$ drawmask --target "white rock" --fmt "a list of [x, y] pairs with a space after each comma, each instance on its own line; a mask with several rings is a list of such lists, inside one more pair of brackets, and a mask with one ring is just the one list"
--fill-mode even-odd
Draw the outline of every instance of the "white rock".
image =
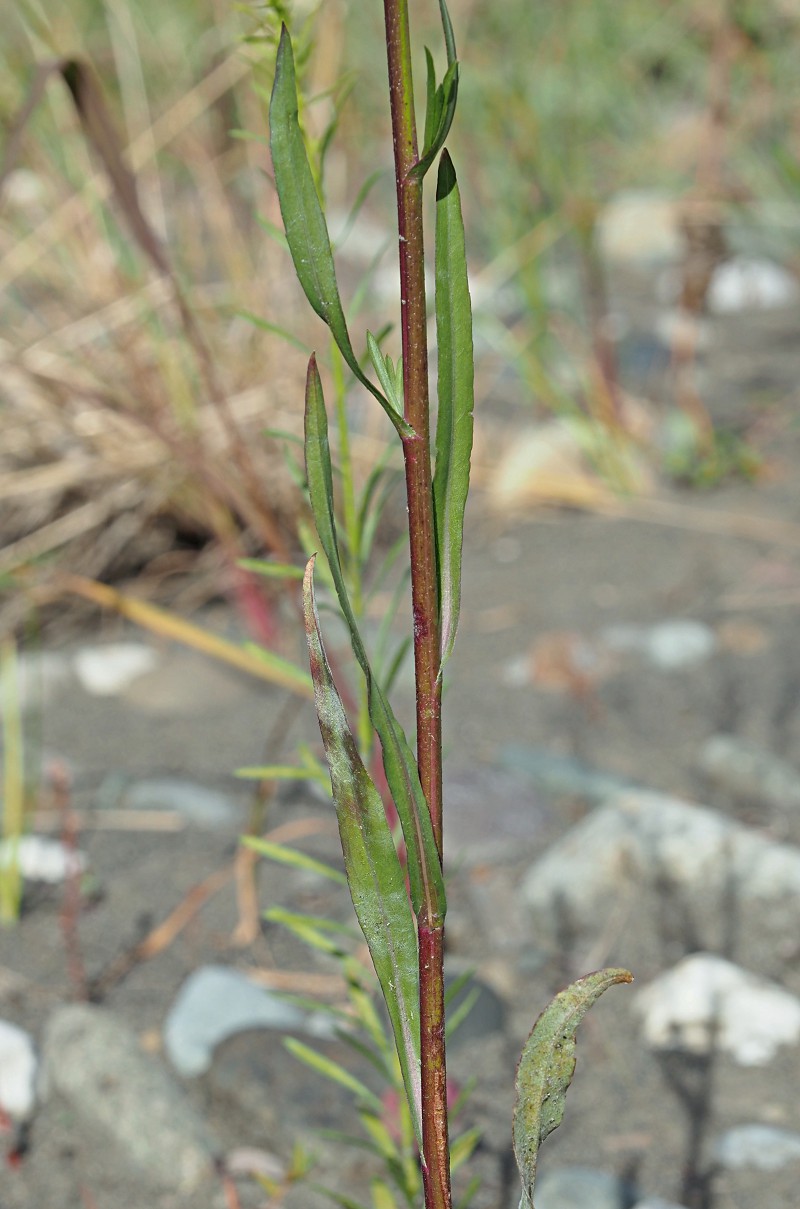
[[652, 626], [622, 625], [610, 627], [604, 631], [602, 637], [606, 646], [617, 651], [635, 651], [640, 653], [653, 665], [663, 670], [676, 670], [703, 661], [712, 654], [716, 646], [716, 636], [710, 628], [702, 623], [689, 619], [676, 619], [662, 622]]
[[215, 1048], [226, 1038], [247, 1030], [261, 1028], [292, 1029], [303, 1028], [306, 1016], [293, 1005], [257, 986], [242, 973], [223, 966], [205, 966], [193, 972], [182, 985], [167, 1017], [164, 1028], [164, 1041], [167, 1054], [175, 1069], [184, 1077], [197, 1076], [209, 1068]]
[[27, 211], [40, 208], [46, 200], [47, 191], [43, 180], [39, 175], [26, 168], [17, 168], [9, 174], [5, 181], [4, 192], [4, 200], [8, 206], [21, 210]]
[[0, 843], [0, 869], [12, 868], [15, 861], [24, 879], [54, 884], [81, 873], [88, 867], [88, 858], [82, 851], [69, 848], [57, 840], [41, 836], [27, 835], [16, 840], [8, 839]]
[[[762, 835], [711, 810], [656, 793], [633, 791], [619, 795], [574, 827], [533, 865], [522, 884], [522, 896], [542, 926], [565, 911], [575, 924], [596, 925], [605, 920], [620, 895], [639, 885], [655, 885], [663, 878], [688, 900], [699, 893], [723, 904], [734, 885], [740, 906], [768, 906], [777, 926], [794, 926], [800, 918], [800, 849], [766, 839]], [[743, 911], [743, 926], [750, 916]]]
[[37, 1072], [37, 1058], [32, 1039], [27, 1032], [8, 1022], [0, 1019], [0, 1108], [15, 1120], [23, 1121], [31, 1115], [35, 1104], [35, 1091]]
[[782, 1045], [793, 1045], [800, 1039], [800, 1000], [776, 984], [767, 982], [714, 954], [695, 954], [686, 958], [639, 992], [634, 1007], [641, 1016], [645, 1039], [653, 1049], [680, 1049], [701, 1054], [720, 1049], [730, 1054], [740, 1066], [760, 1066], [769, 1063]]
[[709, 310], [715, 314], [727, 314], [756, 309], [761, 310], [795, 305], [800, 298], [800, 286], [794, 276], [773, 261], [742, 256], [723, 262], [715, 271], [709, 287], [707, 302]]
[[603, 210], [598, 221], [598, 237], [601, 254], [608, 259], [641, 263], [649, 265], [679, 260], [683, 251], [683, 240], [680, 228], [678, 204], [675, 199], [656, 191], [642, 190], [627, 190], [616, 195]]
[[114, 696], [124, 692], [127, 687], [140, 677], [155, 669], [159, 661], [156, 651], [141, 643], [116, 643], [83, 648], [76, 653], [73, 660], [75, 671], [82, 686], [89, 693], [96, 696]]
[[739, 1126], [728, 1130], [715, 1141], [713, 1151], [715, 1159], [724, 1167], [730, 1169], [753, 1168], [764, 1171], [776, 1171], [792, 1163], [800, 1163], [800, 1134], [772, 1126], [756, 1123]]

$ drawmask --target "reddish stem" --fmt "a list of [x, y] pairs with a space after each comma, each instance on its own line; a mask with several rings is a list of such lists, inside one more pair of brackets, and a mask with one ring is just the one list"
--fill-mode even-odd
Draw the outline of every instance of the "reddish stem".
[[[417, 748], [420, 781], [428, 805], [440, 860], [442, 855], [442, 800], [440, 638], [438, 590], [434, 535], [430, 440], [426, 297], [421, 180], [410, 174], [418, 158], [411, 64], [408, 0], [384, 0], [387, 52], [397, 194], [405, 418], [414, 433], [403, 440], [409, 523], [416, 694]], [[423, 1176], [426, 1209], [451, 1209], [446, 1076], [443, 977], [444, 932], [441, 922], [423, 916], [418, 920], [421, 1041]]]

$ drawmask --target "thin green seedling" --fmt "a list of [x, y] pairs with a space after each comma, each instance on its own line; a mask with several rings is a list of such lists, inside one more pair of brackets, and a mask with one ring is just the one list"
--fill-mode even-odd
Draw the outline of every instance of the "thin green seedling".
[[18, 918], [21, 905], [23, 884], [19, 858], [19, 846], [25, 828], [25, 776], [19, 666], [16, 642], [11, 638], [5, 638], [0, 649], [0, 687], [2, 691], [3, 791], [1, 814], [2, 855], [0, 859], [0, 923], [6, 925], [13, 924]]
[[[474, 375], [471, 310], [461, 199], [454, 164], [445, 146], [456, 110], [459, 78], [454, 32], [444, 0], [439, 3], [445, 62], [440, 81], [433, 55], [426, 49], [427, 103], [423, 139], [418, 142], [407, 0], [385, 0], [385, 27], [398, 220], [401, 358], [387, 353], [378, 338], [367, 332], [368, 365], [357, 355], [340, 289], [319, 183], [303, 131], [292, 40], [285, 23], [280, 36], [269, 113], [271, 156], [285, 234], [297, 277], [310, 305], [328, 327], [342, 361], [334, 360], [335, 417], [344, 464], [338, 503], [322, 377], [314, 354], [308, 362], [305, 398], [305, 459], [308, 494], [319, 551], [326, 557], [328, 585], [338, 601], [361, 677], [357, 728], [354, 735], [325, 650], [315, 589], [315, 553], [308, 559], [303, 582], [303, 610], [315, 701], [352, 901], [386, 1006], [411, 1136], [417, 1147], [424, 1209], [452, 1209], [451, 1169], [471, 1146], [450, 1143], [447, 1092], [444, 973], [443, 968], [446, 895], [443, 873], [442, 694], [446, 664], [453, 651], [460, 613], [462, 548], [473, 433]], [[415, 692], [416, 754], [410, 746], [362, 634], [363, 592], [360, 538], [348, 444], [342, 363], [384, 411], [403, 456], [408, 514]], [[609, 969], [587, 976], [560, 993], [538, 1019], [518, 1067], [513, 1137], [522, 1183], [521, 1207], [531, 1209], [539, 1145], [563, 1117], [564, 1097], [574, 1072], [575, 1030], [584, 1013], [608, 986], [632, 980], [627, 970]], [[423, 189], [435, 167], [434, 291], [438, 357], [438, 381], [435, 429], [430, 405]], [[402, 831], [404, 864], [383, 802], [366, 764], [376, 734], [386, 781]], [[295, 1046], [298, 1055], [355, 1093], [366, 1113], [375, 1105], [369, 1090]], [[373, 1209], [395, 1204], [387, 1183], [373, 1184]], [[356, 1204], [346, 1192], [335, 1190], [334, 1201], [347, 1207]], [[419, 1205], [419, 1196], [409, 1189], [409, 1205]]]

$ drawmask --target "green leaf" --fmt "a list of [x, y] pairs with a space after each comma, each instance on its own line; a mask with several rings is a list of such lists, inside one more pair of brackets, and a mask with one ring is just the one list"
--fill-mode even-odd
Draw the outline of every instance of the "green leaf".
[[303, 569], [293, 564], [281, 564], [259, 559], [239, 559], [237, 565], [267, 578], [288, 579], [302, 579], [304, 573]]
[[234, 775], [243, 779], [274, 780], [309, 780], [311, 775], [308, 768], [302, 766], [288, 765], [265, 765], [263, 766], [249, 766], [238, 769]]
[[432, 145], [439, 125], [440, 115], [440, 109], [439, 105], [440, 95], [436, 83], [435, 67], [432, 54], [429, 49], [425, 46], [426, 68], [426, 110], [423, 148], [424, 154]]
[[625, 969], [611, 968], [590, 974], [578, 980], [557, 995], [539, 1016], [522, 1052], [516, 1075], [516, 1101], [513, 1123], [513, 1146], [523, 1188], [521, 1206], [525, 1209], [533, 1209], [533, 1193], [539, 1148], [543, 1140], [561, 1123], [564, 1114], [566, 1093], [573, 1077], [576, 1063], [576, 1030], [586, 1012], [607, 988], [615, 984], [633, 982], [633, 975]]
[[341, 565], [334, 514], [333, 483], [326, 411], [316, 362], [313, 356], [309, 363], [306, 389], [305, 436], [306, 465], [310, 502], [320, 543], [326, 556], [340, 606], [349, 630], [353, 651], [366, 679], [370, 717], [379, 737], [388, 784], [400, 818], [408, 855], [408, 870], [414, 912], [423, 911], [433, 927], [444, 919], [445, 895], [442, 873], [427, 804], [420, 783], [415, 760], [405, 736], [372, 672], [349, 598]]
[[260, 329], [279, 336], [289, 344], [308, 355], [310, 350], [307, 344], [287, 329], [263, 318], [248, 310], [238, 309], [235, 314], [247, 320]]
[[468, 1209], [468, 1207], [481, 1187], [482, 1182], [480, 1176], [475, 1176], [469, 1183], [461, 1199], [457, 1202], [456, 1209]]
[[377, 1112], [382, 1112], [382, 1105], [377, 1096], [358, 1079], [339, 1064], [295, 1038], [288, 1037], [283, 1039], [285, 1047], [294, 1057], [322, 1075], [347, 1089], [362, 1103], [371, 1105]]
[[337, 250], [342, 247], [351, 233], [362, 208], [374, 186], [385, 174], [385, 169], [378, 169], [368, 177], [361, 187], [347, 217], [345, 224], [336, 241]]
[[402, 415], [403, 410], [402, 395], [398, 397], [396, 393], [396, 382], [394, 369], [390, 358], [383, 355], [375, 338], [371, 332], [367, 331], [367, 342], [370, 358], [381, 385], [389, 401], [397, 412]]
[[477, 1128], [472, 1128], [460, 1136], [452, 1142], [450, 1152], [451, 1172], [455, 1172], [470, 1157], [481, 1138], [481, 1131]]
[[442, 84], [436, 88], [433, 60], [429, 50], [425, 47], [427, 72], [427, 100], [425, 130], [422, 155], [411, 171], [409, 175], [422, 179], [443, 146], [451, 128], [456, 106], [458, 89], [458, 66], [453, 28], [445, 0], [439, 0], [448, 65]]
[[275, 906], [263, 914], [267, 921], [281, 924], [310, 947], [334, 957], [341, 957], [345, 954], [342, 944], [333, 939], [331, 933], [342, 934], [351, 938], [351, 930], [344, 925], [335, 924], [331, 921], [311, 916], [291, 912]]
[[304, 583], [304, 614], [318, 721], [328, 762], [348, 882], [357, 918], [364, 934], [388, 1010], [417, 1138], [421, 1145], [421, 1109], [418, 957], [416, 931], [406, 889], [404, 875], [387, 820], [383, 803], [361, 760], [329, 667], [322, 643], [313, 590], [313, 558], [308, 566]]
[[386, 1183], [377, 1176], [371, 1182], [372, 1209], [397, 1209], [397, 1204], [392, 1193]]
[[446, 1033], [448, 1041], [451, 1038], [470, 1013], [480, 995], [480, 989], [474, 986], [467, 994], [448, 1019], [446, 1023]]
[[295, 68], [291, 39], [284, 24], [281, 34], [269, 111], [270, 145], [275, 181], [288, 245], [298, 279], [311, 306], [328, 326], [342, 355], [355, 376], [379, 401], [402, 436], [412, 431], [362, 371], [352, 346], [337, 283], [334, 261], [327, 225], [309, 161], [300, 124]]
[[345, 1195], [318, 1183], [309, 1183], [309, 1188], [329, 1198], [334, 1204], [338, 1205], [343, 1209], [368, 1209], [363, 1204]]
[[341, 884], [346, 884], [346, 878], [340, 871], [297, 850], [252, 836], [244, 836], [241, 841], [243, 845], [270, 859], [283, 864], [317, 873], [324, 877]]
[[440, 161], [436, 196], [435, 300], [438, 347], [438, 414], [436, 434], [436, 458], [433, 488], [441, 620], [441, 668], [453, 650], [460, 610], [462, 549], [464, 517], [469, 486], [470, 462], [473, 438], [474, 376], [471, 306], [468, 283], [464, 231], [458, 185], [449, 155], [445, 150]]

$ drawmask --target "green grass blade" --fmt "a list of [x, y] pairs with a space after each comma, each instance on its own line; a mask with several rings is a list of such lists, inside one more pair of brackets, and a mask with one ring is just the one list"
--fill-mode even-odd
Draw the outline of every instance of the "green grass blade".
[[304, 583], [304, 614], [317, 713], [329, 768], [348, 882], [357, 918], [364, 934], [388, 1010], [417, 1138], [421, 1145], [421, 1111], [418, 960], [416, 931], [405, 884], [405, 878], [387, 821], [383, 803], [359, 755], [325, 655], [313, 593], [313, 564], [310, 560]]
[[[263, 914], [267, 922], [280, 924], [308, 946], [335, 958], [341, 958], [345, 951], [331, 934], [335, 930], [326, 927], [324, 922], [315, 917], [294, 913], [278, 908], [272, 908]], [[346, 929], [346, 935], [351, 934]]]
[[469, 1159], [481, 1139], [481, 1130], [474, 1127], [458, 1137], [452, 1142], [450, 1155], [451, 1163], [451, 1172], [454, 1172]]
[[371, 1183], [372, 1209], [397, 1209], [397, 1203], [392, 1192], [383, 1180], [376, 1176]]
[[244, 846], [253, 850], [262, 856], [283, 864], [296, 868], [317, 873], [326, 878], [341, 884], [346, 884], [346, 878], [340, 871], [297, 850], [252, 836], [243, 836], [241, 842]]
[[234, 774], [237, 778], [245, 779], [268, 780], [308, 780], [312, 777], [309, 771], [305, 766], [289, 765], [265, 765], [261, 766], [247, 766], [236, 770]]
[[533, 1195], [539, 1146], [561, 1122], [564, 1114], [566, 1093], [573, 1077], [576, 1063], [576, 1030], [584, 1015], [605, 990], [615, 984], [633, 982], [633, 977], [628, 970], [612, 968], [590, 974], [578, 980], [557, 995], [539, 1016], [522, 1052], [516, 1075], [516, 1100], [513, 1124], [513, 1147], [523, 1187], [522, 1206], [526, 1209], [533, 1209]]
[[313, 356], [309, 363], [306, 390], [305, 428], [306, 467], [310, 501], [320, 543], [327, 560], [341, 609], [349, 629], [353, 651], [367, 682], [369, 713], [381, 744], [387, 781], [400, 818], [408, 854], [408, 870], [413, 905], [416, 912], [424, 911], [429, 920], [440, 922], [444, 916], [445, 893], [443, 879], [426, 800], [422, 791], [415, 760], [405, 736], [372, 672], [349, 598], [341, 566], [334, 514], [333, 482], [325, 405], [316, 362]]
[[246, 558], [238, 560], [237, 565], [245, 569], [267, 578], [280, 579], [294, 579], [301, 580], [303, 576], [303, 569], [293, 564], [280, 564], [261, 559], [252, 559]]
[[16, 642], [11, 638], [5, 638], [0, 647], [0, 680], [2, 684], [2, 699], [0, 713], [4, 756], [3, 769], [3, 798], [0, 811], [0, 835], [6, 849], [6, 858], [0, 864], [0, 924], [12, 924], [18, 919], [22, 897], [23, 881], [18, 859], [18, 845], [24, 829], [24, 768], [22, 716]]
[[295, 1038], [284, 1038], [284, 1045], [291, 1054], [307, 1066], [348, 1090], [362, 1103], [371, 1105], [375, 1111], [382, 1112], [382, 1105], [377, 1096], [358, 1079], [339, 1064]]
[[269, 109], [270, 144], [275, 180], [287, 241], [297, 277], [311, 306], [328, 326], [347, 364], [358, 379], [379, 401], [400, 433], [410, 432], [409, 427], [362, 371], [352, 346], [339, 292], [328, 228], [309, 161], [300, 124], [295, 67], [290, 36], [284, 24], [278, 50], [275, 77]]
[[435, 301], [438, 342], [438, 416], [436, 434], [436, 460], [433, 484], [437, 553], [440, 583], [441, 639], [441, 666], [445, 663], [453, 649], [460, 611], [462, 550], [464, 517], [468, 492], [473, 434], [474, 372], [471, 306], [468, 283], [464, 232], [459, 191], [454, 170], [448, 152], [443, 153], [439, 169], [436, 196]]

